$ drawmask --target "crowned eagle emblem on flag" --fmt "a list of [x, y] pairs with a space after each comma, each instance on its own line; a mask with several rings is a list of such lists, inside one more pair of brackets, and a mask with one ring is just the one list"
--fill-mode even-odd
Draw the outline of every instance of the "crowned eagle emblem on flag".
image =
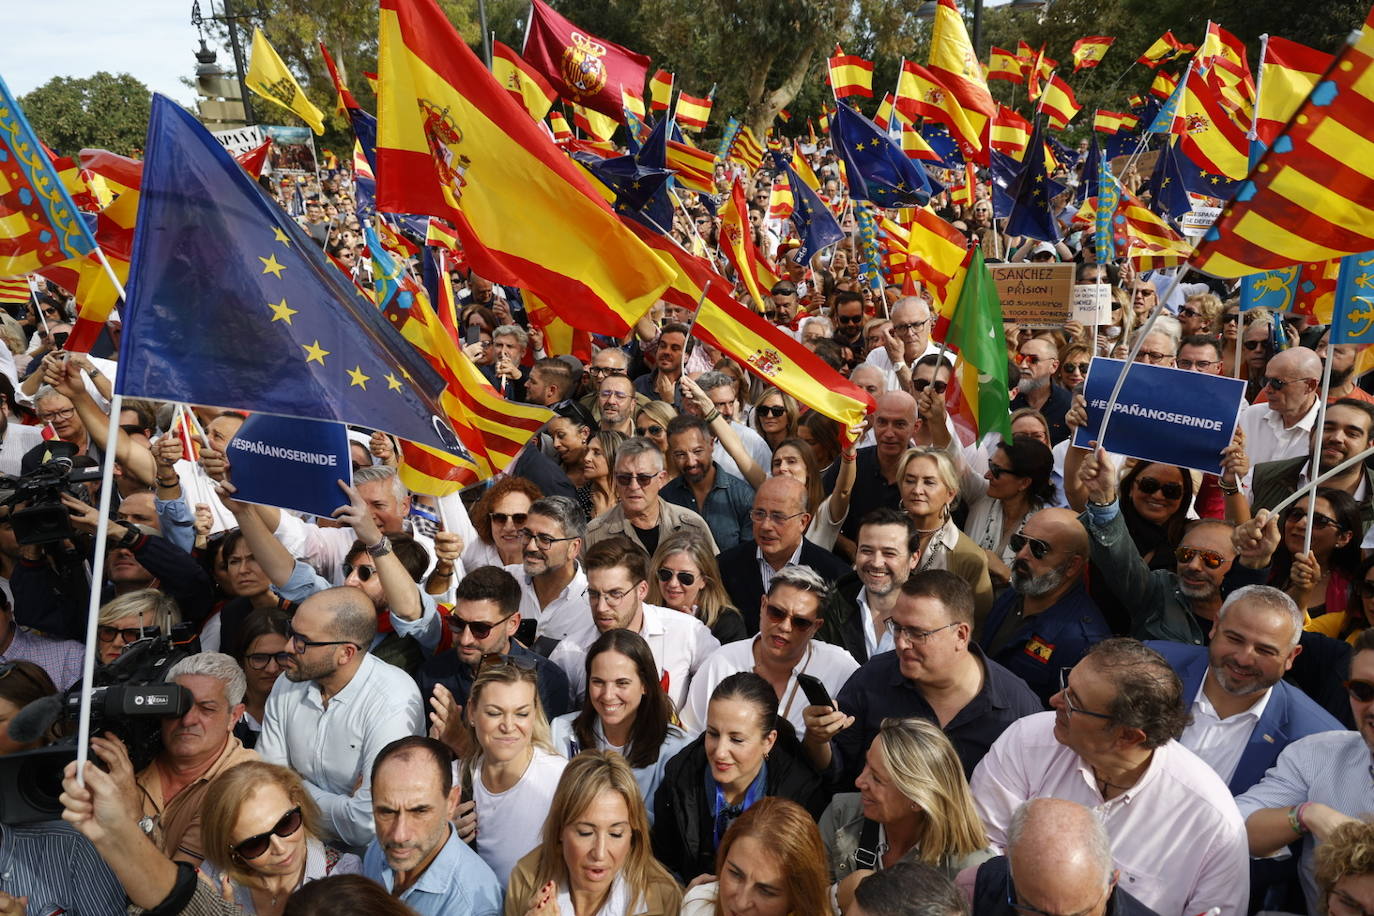
[[457, 208], [466, 184], [466, 173], [471, 164], [469, 157], [455, 151], [455, 147], [463, 141], [463, 134], [447, 112], [426, 99], [418, 99], [417, 103], [423, 114], [423, 130], [438, 176], [451, 205]]
[[749, 356], [747, 361], [758, 372], [768, 378], [772, 378], [781, 372], [783, 357], [777, 350], [771, 347], [758, 348]]

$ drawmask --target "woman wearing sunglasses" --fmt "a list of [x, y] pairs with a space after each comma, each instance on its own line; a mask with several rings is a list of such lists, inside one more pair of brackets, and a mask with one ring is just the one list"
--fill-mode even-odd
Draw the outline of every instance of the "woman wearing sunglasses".
[[1136, 462], [1125, 474], [1120, 483], [1122, 514], [1137, 550], [1151, 569], [1175, 569], [1174, 550], [1182, 539], [1194, 493], [1194, 482], [1191, 472], [1177, 467], [1147, 462]]
[[1304, 629], [1336, 639], [1344, 640], [1353, 645], [1363, 631], [1374, 625], [1374, 553], [1362, 560], [1350, 587], [1350, 591], [1343, 612], [1331, 611], [1309, 620]]
[[1059, 352], [1060, 365], [1055, 380], [1067, 390], [1074, 391], [1085, 381], [1093, 351], [1088, 346], [1078, 343], [1070, 343]]
[[1242, 363], [1237, 373], [1237, 358], [1236, 353], [1239, 347], [1241, 316], [1238, 300], [1229, 300], [1224, 303], [1217, 319], [1217, 332], [1223, 343], [1221, 358], [1222, 362], [1222, 374], [1229, 377], [1245, 377], [1246, 368]]
[[668, 425], [677, 415], [677, 411], [665, 401], [654, 400], [636, 409], [634, 420], [636, 435], [650, 439], [660, 450], [664, 456], [665, 471], [670, 479], [677, 475], [675, 463], [668, 460], [668, 442], [667, 431]]
[[1049, 446], [1033, 438], [1018, 436], [999, 442], [989, 459], [986, 472], [980, 476], [962, 462], [962, 449], [954, 449], [957, 463], [961, 465], [961, 492], [970, 507], [963, 529], [985, 553], [992, 582], [999, 589], [1009, 584], [1010, 566], [1016, 552], [1010, 545], [1011, 537], [1020, 532], [1027, 519], [1038, 510], [1056, 502], [1056, 491], [1051, 479], [1054, 467], [1054, 458]]
[[530, 505], [543, 496], [542, 491], [527, 479], [516, 476], [507, 476], [496, 482], [475, 504], [471, 513], [471, 520], [479, 539], [473, 544], [464, 546], [463, 561], [465, 568], [471, 569], [486, 565], [507, 566], [522, 562], [524, 543], [519, 532], [524, 528]]
[[693, 615], [707, 626], [721, 645], [747, 637], [747, 628], [738, 610], [732, 606], [723, 585], [715, 557], [702, 539], [689, 531], [672, 533], [661, 541], [650, 562], [649, 603]]
[[771, 449], [776, 449], [781, 442], [796, 435], [799, 407], [795, 399], [775, 388], [770, 388], [761, 393], [753, 404], [752, 422], [756, 431], [761, 435]]
[[623, 757], [631, 768], [640, 795], [650, 810], [666, 763], [690, 741], [687, 733], [673, 724], [673, 706], [658, 680], [658, 666], [647, 643], [639, 634], [623, 629], [611, 629], [600, 635], [588, 650], [585, 663], [586, 696], [582, 710], [558, 717], [551, 724], [553, 746], [571, 761], [582, 751], [613, 751]]
[[[1344, 490], [1318, 488], [1310, 552], [1303, 553], [1310, 499], [1304, 498], [1285, 509], [1280, 523], [1281, 541], [1273, 559], [1270, 584], [1285, 590], [1312, 619], [1331, 614], [1341, 618], [1350, 607], [1351, 585], [1358, 580], [1361, 558], [1358, 534], [1364, 529], [1360, 509], [1354, 498]], [[1357, 603], [1353, 607], [1362, 612], [1361, 606]]]
[[260, 735], [267, 698], [284, 669], [283, 664], [287, 655], [287, 636], [290, 617], [283, 611], [273, 608], [266, 608], [252, 612], [244, 621], [239, 631], [243, 652], [235, 658], [246, 675], [246, 689], [244, 698], [245, 712], [233, 731], [246, 748], [254, 748]]
[[617, 451], [626, 438], [622, 433], [612, 430], [599, 430], [588, 439], [583, 459], [583, 485], [578, 488], [578, 500], [584, 507], [591, 505], [588, 520], [602, 515], [617, 504], [614, 488], [614, 470]]
[[1206, 292], [1190, 296], [1178, 310], [1177, 314], [1181, 327], [1181, 338], [1198, 334], [1210, 334], [1215, 333], [1223, 312], [1222, 301], [1214, 293]]
[[284, 912], [288, 897], [303, 884], [333, 874], [359, 874], [361, 861], [354, 855], [339, 853], [325, 846], [320, 837], [321, 813], [298, 775], [293, 770], [259, 761], [247, 761], [220, 774], [209, 786], [202, 814], [201, 833], [206, 855], [201, 871], [217, 888], [227, 885], [233, 901], [245, 912], [259, 916], [279, 916]]
[[172, 626], [181, 622], [180, 610], [175, 600], [157, 589], [140, 589], [115, 598], [100, 608], [97, 632], [97, 661], [101, 664], [108, 664], [116, 660], [129, 645], [140, 640], [169, 634]]

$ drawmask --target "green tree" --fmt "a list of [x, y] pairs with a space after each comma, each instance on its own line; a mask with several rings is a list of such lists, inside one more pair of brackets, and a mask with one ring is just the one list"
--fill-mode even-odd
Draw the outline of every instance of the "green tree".
[[73, 157], [83, 148], [103, 148], [122, 155], [140, 156], [145, 140], [150, 110], [150, 89], [132, 75], [100, 71], [87, 78], [55, 77], [18, 100], [40, 139], [56, 152]]

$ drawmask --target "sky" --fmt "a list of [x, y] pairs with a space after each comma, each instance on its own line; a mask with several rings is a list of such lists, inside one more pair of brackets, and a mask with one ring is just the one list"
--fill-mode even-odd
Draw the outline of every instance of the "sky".
[[[192, 0], [124, 0], [113, 4], [107, 0], [65, 0], [61, 3], [14, 0], [6, 5], [6, 34], [10, 36], [0, 63], [0, 73], [13, 93], [20, 97], [56, 76], [87, 77], [100, 70], [131, 74], [155, 91], [161, 92], [186, 105], [194, 102], [195, 92], [178, 82], [181, 77], [194, 78], [199, 35], [190, 20]], [[218, 64], [232, 71], [232, 55], [225, 49], [219, 51]], [[208, 14], [210, 0], [201, 0], [202, 11]]]

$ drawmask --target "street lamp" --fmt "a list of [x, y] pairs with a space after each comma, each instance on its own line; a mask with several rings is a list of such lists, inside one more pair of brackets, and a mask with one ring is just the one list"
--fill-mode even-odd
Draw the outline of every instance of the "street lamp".
[[191, 15], [191, 21], [201, 33], [203, 45], [204, 22], [223, 22], [227, 29], [244, 111], [245, 123], [250, 126], [256, 122], [250, 102], [245, 76], [247, 71], [237, 29], [237, 22], [244, 21], [251, 25], [255, 19], [266, 21], [268, 13], [259, 0], [256, 9], [241, 13], [234, 12], [231, 0], [222, 0], [223, 13], [214, 14], [214, 0], [210, 0], [212, 13], [208, 16], [202, 15], [199, 0], [194, 0]]
[[[981, 23], [983, 7], [983, 0], [973, 0], [971, 39], [975, 55], [981, 54], [980, 46], [981, 42]], [[939, 6], [937, 0], [927, 0], [918, 9], [915, 14], [920, 19], [929, 21], [934, 19]], [[1038, 0], [1037, 5], [1043, 5], [1045, 0]], [[1023, 0], [1013, 0], [1013, 6]], [[1036, 4], [1037, 0], [1028, 0], [1028, 1]]]

